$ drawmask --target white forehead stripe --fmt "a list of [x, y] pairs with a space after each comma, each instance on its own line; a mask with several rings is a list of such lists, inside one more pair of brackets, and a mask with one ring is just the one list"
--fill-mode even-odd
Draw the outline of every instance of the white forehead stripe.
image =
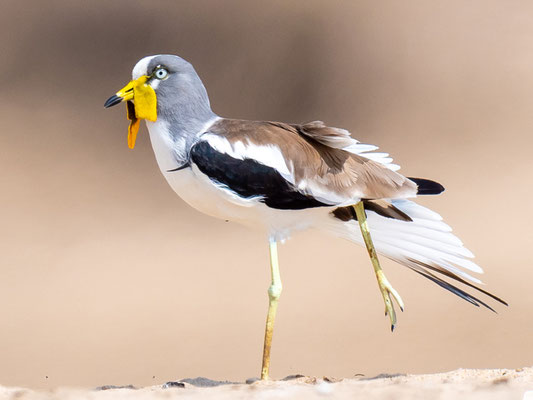
[[132, 71], [132, 79], [135, 80], [144, 75], [148, 75], [148, 66], [151, 60], [157, 56], [147, 56], [149, 57], [145, 57], [138, 62], [135, 66]]

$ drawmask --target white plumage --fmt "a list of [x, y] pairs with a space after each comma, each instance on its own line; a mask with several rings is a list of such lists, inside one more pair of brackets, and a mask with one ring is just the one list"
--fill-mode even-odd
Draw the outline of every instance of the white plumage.
[[[383, 217], [371, 211], [367, 211], [368, 224], [372, 232], [372, 237], [376, 250], [381, 254], [405, 266], [412, 266], [414, 260], [431, 265], [437, 265], [463, 278], [476, 283], [482, 283], [479, 279], [470, 275], [465, 269], [477, 273], [484, 273], [481, 268], [470, 260], [474, 256], [451, 231], [450, 227], [442, 221], [440, 215], [410, 200], [392, 200], [393, 205], [411, 217], [412, 221], [407, 222]], [[330, 221], [324, 225], [324, 230], [362, 245], [364, 245], [360, 230], [356, 221], [350, 221], [340, 225], [335, 221]]]

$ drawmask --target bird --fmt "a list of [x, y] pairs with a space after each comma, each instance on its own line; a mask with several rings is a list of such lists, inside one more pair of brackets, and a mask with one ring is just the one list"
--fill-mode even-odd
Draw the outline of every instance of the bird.
[[472, 261], [473, 255], [437, 213], [410, 200], [421, 195], [437, 195], [444, 191], [444, 187], [434, 180], [403, 176], [388, 153], [378, 152], [376, 146], [359, 142], [347, 130], [329, 126], [320, 120], [299, 124], [268, 121], [256, 121], [225, 118], [213, 113], [205, 86], [191, 63], [176, 55], [162, 54], [143, 57], [133, 68], [131, 81], [104, 103], [105, 109], [125, 101], [128, 121], [128, 147], [134, 148], [141, 119], [145, 120], [158, 166], [171, 188], [190, 206], [210, 216], [261, 230], [269, 244], [271, 281], [268, 291], [269, 302], [265, 330], [261, 371], [261, 380], [270, 380], [270, 358], [275, 319], [282, 286], [278, 257], [278, 243], [282, 243], [294, 233], [310, 228], [317, 229], [365, 246], [368, 252], [392, 331], [397, 324], [396, 303], [403, 312], [404, 302], [387, 278], [379, 262], [378, 254], [397, 262], [475, 306], [495, 311], [486, 301], [466, 291], [472, 289], [506, 306], [505, 300], [477, 286], [482, 283], [473, 273], [482, 273], [483, 269]]

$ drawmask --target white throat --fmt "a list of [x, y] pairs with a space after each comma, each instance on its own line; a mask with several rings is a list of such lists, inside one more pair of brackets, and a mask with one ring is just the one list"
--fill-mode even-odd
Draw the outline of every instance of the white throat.
[[[153, 150], [160, 169], [163, 173], [181, 166], [188, 161], [188, 154], [189, 150], [187, 141], [185, 136], [181, 136], [173, 137], [170, 131], [168, 122], [160, 118], [156, 122], [145, 121], [148, 129]], [[216, 116], [203, 125], [196, 135], [197, 137], [206, 132], [220, 117]]]

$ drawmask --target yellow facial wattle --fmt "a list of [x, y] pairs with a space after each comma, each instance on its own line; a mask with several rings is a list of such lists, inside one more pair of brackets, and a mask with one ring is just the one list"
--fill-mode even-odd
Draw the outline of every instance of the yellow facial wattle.
[[150, 77], [145, 75], [135, 80], [130, 81], [127, 85], [116, 93], [116, 96], [127, 102], [127, 117], [130, 122], [128, 129], [128, 147], [134, 149], [136, 139], [140, 124], [140, 119], [145, 119], [151, 121], [157, 121], [157, 100], [155, 91], [147, 82]]
[[136, 117], [135, 106], [132, 101], [127, 101], [127, 119], [131, 121], [128, 127], [128, 148], [133, 149], [135, 145], [136, 139], [140, 124], [140, 119]]

